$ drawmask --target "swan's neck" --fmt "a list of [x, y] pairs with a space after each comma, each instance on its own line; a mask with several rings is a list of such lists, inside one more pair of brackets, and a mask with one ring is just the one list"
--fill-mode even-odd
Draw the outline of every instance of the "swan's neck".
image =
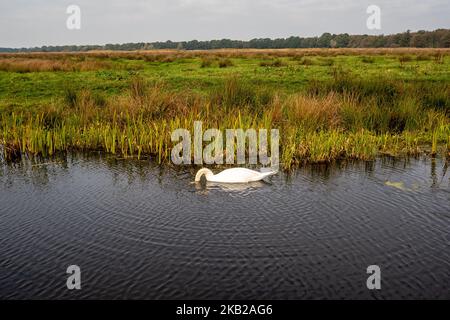
[[195, 182], [200, 182], [201, 177], [204, 175], [205, 175], [207, 180], [213, 176], [214, 175], [212, 171], [206, 168], [201, 168], [197, 173], [195, 178]]

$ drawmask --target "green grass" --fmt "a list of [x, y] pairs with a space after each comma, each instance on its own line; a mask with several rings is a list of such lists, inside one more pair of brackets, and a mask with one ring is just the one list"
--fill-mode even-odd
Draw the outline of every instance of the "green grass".
[[[410, 82], [450, 82], [450, 58], [446, 56], [445, 63], [439, 65], [432, 60], [404, 62], [402, 67], [398, 57], [384, 56], [374, 56], [374, 63], [364, 63], [361, 56], [339, 56], [328, 58], [324, 63], [320, 63], [321, 57], [307, 57], [315, 61], [313, 65], [304, 65], [287, 57], [277, 58], [275, 62], [283, 65], [277, 68], [268, 68], [259, 66], [265, 59], [247, 58], [229, 58], [233, 65], [226, 68], [219, 68], [218, 61], [210, 67], [201, 68], [202, 58], [184, 58], [169, 62], [118, 59], [110, 61], [113, 68], [106, 70], [75, 72], [45, 72], [17, 73], [0, 71], [0, 107], [10, 104], [38, 104], [63, 96], [64, 88], [68, 84], [77, 89], [87, 89], [104, 92], [109, 95], [118, 94], [126, 90], [128, 80], [138, 74], [151, 81], [164, 81], [172, 88], [180, 90], [191, 89], [204, 92], [222, 82], [224, 77], [237, 74], [244, 80], [248, 80], [258, 85], [266, 85], [285, 92], [296, 92], [305, 88], [310, 80], [323, 81], [332, 80], [334, 68], [349, 69], [354, 75], [364, 79], [385, 78]], [[333, 66], [327, 65], [329, 60], [333, 61]]]
[[450, 138], [450, 57], [446, 55], [369, 55], [363, 52], [359, 55], [315, 56], [273, 56], [269, 55], [219, 56], [214, 54], [201, 56], [163, 56], [129, 59], [121, 56], [96, 59], [106, 62], [107, 68], [88, 71], [58, 71], [22, 72], [0, 71], [0, 138], [5, 146], [7, 158], [11, 159], [25, 153], [51, 156], [58, 152], [78, 149], [87, 150], [99, 150], [124, 156], [153, 157], [160, 162], [169, 161], [171, 145], [169, 132], [178, 127], [192, 128], [195, 120], [204, 120], [204, 127], [233, 128], [279, 128], [281, 136], [282, 161], [285, 168], [306, 162], [332, 161], [339, 158], [370, 159], [380, 154], [414, 154], [426, 151], [435, 154], [447, 149]]

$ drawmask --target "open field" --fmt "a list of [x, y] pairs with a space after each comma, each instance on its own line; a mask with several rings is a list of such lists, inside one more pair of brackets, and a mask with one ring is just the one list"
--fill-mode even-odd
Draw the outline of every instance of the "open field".
[[425, 151], [434, 154], [447, 154], [450, 144], [450, 49], [281, 49], [277, 50], [235, 50], [189, 51], [164, 50], [128, 52], [44, 53], [0, 54], [0, 138], [7, 159], [13, 159], [24, 154], [49, 156], [70, 150], [102, 150], [123, 157], [153, 157], [162, 163], [169, 160], [171, 147], [170, 132], [177, 128], [193, 128], [193, 121], [202, 120], [205, 128], [279, 128], [281, 139], [281, 159], [285, 169], [306, 162], [332, 161], [339, 158], [370, 159], [379, 154], [417, 154]]

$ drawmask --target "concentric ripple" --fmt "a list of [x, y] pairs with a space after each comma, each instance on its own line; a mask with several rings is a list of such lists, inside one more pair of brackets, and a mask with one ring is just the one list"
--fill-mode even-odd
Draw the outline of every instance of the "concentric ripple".
[[[73, 155], [67, 162], [37, 165], [25, 163], [0, 166], [0, 298], [61, 299], [65, 298], [104, 299], [343, 299], [411, 299], [428, 298], [449, 299], [450, 261], [450, 181], [442, 160], [418, 159], [379, 159], [373, 162], [327, 166], [321, 165], [304, 167], [289, 175], [279, 174], [270, 181], [241, 185], [192, 184], [194, 169], [163, 168], [144, 161], [137, 161], [96, 158]], [[82, 291], [66, 290], [66, 268], [73, 264], [80, 265], [82, 272]], [[366, 289], [367, 267], [374, 264], [379, 265], [382, 271], [382, 290], [375, 292]]]

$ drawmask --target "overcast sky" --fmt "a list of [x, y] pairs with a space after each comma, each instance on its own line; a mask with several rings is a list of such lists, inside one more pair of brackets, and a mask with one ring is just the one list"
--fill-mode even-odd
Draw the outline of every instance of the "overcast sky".
[[[137, 0], [10, 0], [0, 0], [0, 47], [27, 47], [48, 45], [122, 43], [129, 42], [176, 41], [197, 39], [202, 40], [227, 38], [247, 40], [253, 38], [265, 37], [312, 36], [319, 35], [325, 32], [359, 34], [387, 34], [411, 30], [433, 30], [439, 28], [450, 28], [450, 0], [444, 0], [325, 0]], [[367, 15], [366, 10], [371, 3], [381, 7], [381, 30], [368, 30], [366, 26]], [[81, 8], [81, 30], [68, 30], [66, 26], [67, 17], [66, 8], [73, 3]]]

